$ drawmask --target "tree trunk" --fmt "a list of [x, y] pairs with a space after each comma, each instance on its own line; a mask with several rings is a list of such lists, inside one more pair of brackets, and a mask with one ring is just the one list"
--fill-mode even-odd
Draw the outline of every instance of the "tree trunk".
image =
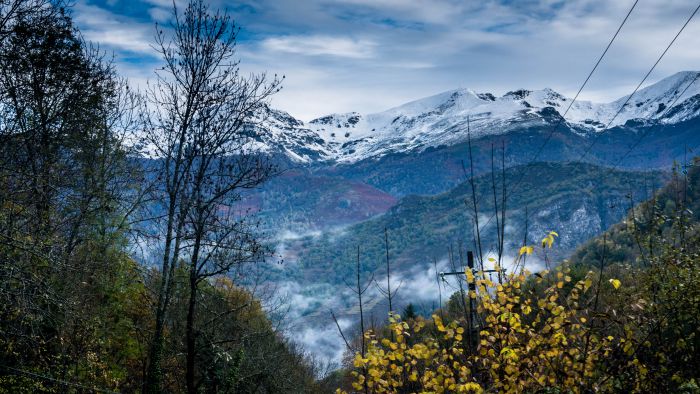
[[[194, 325], [195, 321], [196, 299], [197, 294], [198, 274], [197, 270], [201, 244], [203, 233], [203, 228], [198, 228], [190, 263], [190, 272], [189, 279], [190, 289], [188, 311], [186, 321], [186, 384], [188, 394], [196, 394], [195, 373], [196, 345], [196, 335]], [[199, 218], [203, 221], [201, 211], [200, 210]]]
[[164, 323], [163, 313], [161, 308], [158, 308], [156, 315], [156, 326], [149, 353], [149, 360], [146, 378], [143, 391], [146, 394], [158, 394], [161, 392], [162, 378], [161, 364], [163, 345], [163, 340], [162, 335]]
[[167, 306], [169, 299], [168, 295], [170, 275], [179, 253], [179, 242], [175, 241], [174, 252], [175, 258], [171, 259], [170, 253], [174, 236], [174, 227], [176, 206], [175, 199], [171, 193], [168, 214], [165, 247], [163, 258], [160, 288], [158, 294], [158, 299], [156, 307], [155, 328], [149, 352], [149, 363], [143, 392], [147, 394], [156, 394], [161, 392], [162, 380], [162, 375], [161, 366], [163, 346], [163, 333]]
[[196, 300], [197, 284], [195, 272], [190, 272], [190, 292], [188, 310], [186, 325], [186, 345], [187, 349], [186, 360], [186, 380], [187, 392], [190, 394], [196, 394], [195, 375], [196, 339], [194, 329], [194, 323]]

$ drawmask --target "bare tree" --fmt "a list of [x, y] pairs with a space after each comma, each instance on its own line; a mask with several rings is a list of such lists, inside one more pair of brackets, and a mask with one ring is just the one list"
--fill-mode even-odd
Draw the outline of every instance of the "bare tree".
[[29, 18], [35, 19], [38, 14], [48, 15], [62, 8], [63, 2], [59, 0], [55, 0], [52, 2], [48, 0], [0, 0], [0, 39], [4, 39], [10, 35], [16, 23], [21, 20], [26, 20]]
[[[470, 172], [467, 176], [466, 168], [463, 162], [462, 165], [464, 174], [468, 179], [471, 188], [472, 194], [471, 198], [473, 213], [474, 228], [476, 237], [475, 240], [475, 245], [477, 249], [477, 257], [479, 261], [480, 270], [484, 270], [481, 232], [479, 223], [478, 200], [476, 194], [475, 178], [474, 173], [474, 165], [473, 152], [471, 138], [469, 117], [468, 116], [467, 121], [468, 130], [467, 130], [470, 165]], [[465, 198], [465, 204], [469, 209], [469, 204]]]
[[385, 239], [386, 265], [387, 273], [387, 286], [386, 293], [388, 301], [388, 305], [389, 313], [393, 312], [392, 300], [391, 283], [391, 276], [390, 267], [389, 254], [388, 235], [388, 231], [385, 227], [384, 231]]
[[[494, 216], [496, 220], [497, 239], [497, 243], [496, 247], [497, 251], [497, 257], [496, 261], [498, 267], [502, 267], [503, 263], [505, 232], [505, 225], [506, 197], [505, 158], [505, 146], [502, 140], [501, 159], [501, 200], [500, 213], [499, 210], [499, 203], [497, 189], [497, 183], [495, 161], [494, 157], [495, 155], [494, 144], [491, 145], [491, 176], [494, 207]], [[503, 279], [502, 275], [501, 268], [498, 268], [498, 280], [501, 284]]]
[[387, 299], [388, 305], [388, 314], [391, 315], [394, 311], [393, 306], [393, 302], [403, 282], [400, 282], [396, 287], [392, 289], [391, 282], [391, 271], [389, 255], [389, 248], [388, 229], [386, 228], [384, 229], [385, 251], [386, 279], [386, 288], [384, 288], [375, 280], [376, 289]]
[[[365, 335], [365, 329], [364, 306], [363, 298], [372, 283], [376, 284], [373, 272], [364, 285], [362, 279], [362, 266], [360, 256], [360, 248], [358, 244], [356, 251], [356, 280], [354, 284], [345, 281], [345, 285], [357, 296], [359, 309], [359, 327], [357, 339], [359, 343], [354, 346], [355, 340], [348, 341], [347, 337], [344, 333], [335, 315], [331, 309], [330, 313], [332, 318], [349, 352], [359, 354], [364, 357], [366, 353], [367, 347]], [[364, 393], [369, 393], [369, 388], [365, 382], [364, 387]], [[363, 366], [363, 373], [366, 378], [368, 371]]]
[[230, 16], [219, 11], [210, 11], [202, 0], [191, 0], [183, 13], [174, 7], [170, 38], [158, 27], [155, 45], [165, 64], [157, 73], [157, 81], [149, 90], [148, 97], [153, 108], [145, 141], [161, 162], [158, 176], [165, 206], [161, 274], [155, 313], [156, 317], [145, 392], [160, 392], [164, 324], [173, 289], [174, 269], [184, 261], [189, 275], [189, 297], [186, 334], [186, 379], [188, 393], [197, 391], [195, 368], [197, 347], [195, 322], [198, 284], [207, 278], [226, 273], [236, 264], [256, 259], [261, 250], [250, 222], [234, 206], [242, 190], [256, 187], [272, 174], [274, 168], [248, 147], [252, 137], [251, 124], [268, 97], [280, 90], [280, 78], [269, 79], [265, 74], [246, 76], [240, 75], [236, 47], [237, 29]]

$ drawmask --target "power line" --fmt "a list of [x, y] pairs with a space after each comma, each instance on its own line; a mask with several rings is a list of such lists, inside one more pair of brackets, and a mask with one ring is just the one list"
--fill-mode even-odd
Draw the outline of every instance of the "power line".
[[[700, 9], [700, 3], [698, 5], [653, 65], [632, 93], [628, 97], [612, 119], [609, 121], [604, 130], [608, 129], [614, 120], [621, 112], [624, 108], [662, 59]], [[638, 147], [642, 140], [648, 136], [653, 129], [647, 128], [620, 158], [617, 162], [607, 169], [606, 173], [601, 177], [605, 178], [612, 174], [633, 151]], [[673, 100], [663, 113], [658, 118], [660, 119], [672, 112], [676, 104], [680, 98], [684, 96], [687, 91], [700, 77], [700, 72], [696, 72], [694, 77], [685, 87], [680, 94], [676, 95]], [[600, 137], [600, 133], [581, 157], [579, 161], [583, 159]], [[650, 118], [655, 116], [651, 114]]]
[[[656, 61], [636, 87], [634, 90], [627, 98], [607, 124], [603, 130], [608, 130], [613, 122], [625, 108], [631, 99], [637, 92], [663, 58], [674, 43], [700, 9], [700, 5], [699, 3], [693, 12], [661, 54]], [[602, 134], [602, 132], [595, 137], [593, 141], [584, 152], [578, 161], [582, 161], [596, 143]]]
[[[620, 110], [624, 108], [627, 103], [640, 87], [659, 63], [666, 53], [696, 14], [700, 8], [700, 3], [698, 5], [690, 16], [686, 21], [681, 28], [661, 54], [649, 71], [631, 94], [627, 98], [625, 102], [620, 108]], [[647, 129], [632, 145], [615, 164], [608, 169], [604, 176], [606, 177], [613, 173], [626, 157], [639, 146], [641, 142], [651, 131], [651, 129]], [[698, 72], [692, 80], [688, 83], [680, 94], [676, 96], [666, 110], [660, 117], [669, 114], [673, 109], [677, 102], [700, 77], [700, 72]], [[615, 118], [614, 116], [605, 128], [606, 130]], [[594, 145], [592, 143], [587, 152]], [[594, 142], [600, 137], [600, 133]], [[622, 111], [618, 111], [616, 116]]]
[[[526, 171], [537, 159], [544, 149], [547, 144], [551, 139], [557, 128], [565, 121], [565, 117], [581, 93], [600, 64], [619, 34], [637, 5], [639, 0], [635, 0], [612, 37], [607, 44], [604, 50], [599, 57], [591, 70], [578, 90], [575, 96], [570, 102], [564, 113], [549, 131], [547, 137], [528, 163], [521, 167], [518, 178], [513, 187], [508, 194], [513, 194], [515, 189], [520, 185], [524, 177]], [[483, 226], [487, 226], [493, 219], [495, 215], [494, 213], [486, 222]], [[477, 204], [478, 200], [474, 203]]]
[[601, 54], [595, 64], [578, 90], [576, 94], [569, 104], [565, 111], [560, 118], [550, 130], [545, 140], [535, 153], [530, 161], [521, 169], [518, 180], [513, 188], [516, 189], [523, 179], [526, 168], [533, 164], [537, 159], [551, 139], [554, 133], [561, 124], [565, 121], [565, 117], [568, 113], [600, 64], [627, 21], [629, 17], [637, 5], [639, 0], [635, 0], [628, 12]]
[[[676, 103], [685, 93], [700, 77], [700, 72], [697, 72], [695, 76], [679, 95], [675, 98], [661, 117], [668, 115], [675, 105]], [[623, 155], [613, 167], [614, 168], [620, 165], [625, 158], [637, 147], [646, 136], [650, 133], [651, 129], [647, 129], [630, 147]]]
[[[647, 73], [631, 94], [627, 98], [616, 114], [608, 123], [605, 128], [606, 130], [624, 108], [631, 98], [639, 89], [660, 62], [677, 39], [700, 9], [700, 3], [692, 13]], [[676, 96], [674, 100], [667, 110], [666, 114], [669, 113], [677, 101], [700, 76], [699, 72], [692, 81], [688, 84], [680, 95]], [[623, 155], [623, 159], [628, 156], [650, 132], [646, 131], [640, 137], [627, 152]], [[526, 168], [522, 168], [520, 172], [519, 178], [515, 185], [509, 194], [514, 193], [514, 189], [518, 187], [523, 179]], [[587, 149], [578, 161], [581, 161], [590, 150], [602, 133], [598, 134], [591, 145]], [[551, 132], [546, 141], [540, 148], [532, 161], [524, 167], [528, 167], [541, 152], [544, 147], [551, 137]], [[635, 2], [618, 30], [619, 31], [624, 24], [632, 10], [636, 6], [637, 2]], [[484, 223], [483, 227], [487, 226], [493, 219], [495, 215], [495, 213]], [[610, 172], [604, 176], [609, 175], [622, 160], [610, 168]], [[563, 116], [552, 131], [562, 122]], [[533, 211], [527, 217], [528, 220], [535, 212]], [[611, 41], [612, 42], [617, 35], [617, 32]], [[604, 55], [610, 43], [603, 54]]]

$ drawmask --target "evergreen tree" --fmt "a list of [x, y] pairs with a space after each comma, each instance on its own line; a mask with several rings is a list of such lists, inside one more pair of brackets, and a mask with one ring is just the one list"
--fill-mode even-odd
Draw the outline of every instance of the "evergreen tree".
[[411, 319], [415, 319], [418, 316], [416, 312], [415, 307], [412, 303], [410, 303], [404, 308], [403, 313], [403, 319], [407, 320]]

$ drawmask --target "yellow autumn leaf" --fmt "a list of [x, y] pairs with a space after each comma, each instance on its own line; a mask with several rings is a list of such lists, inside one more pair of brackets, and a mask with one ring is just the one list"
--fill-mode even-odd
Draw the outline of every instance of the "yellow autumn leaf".
[[466, 276], [468, 284], [469, 283], [474, 283], [474, 275], [472, 271], [472, 269], [468, 268], [465, 271]]
[[524, 254], [529, 255], [530, 253], [531, 255], [534, 250], [535, 249], [531, 246], [522, 246], [519, 251], [519, 256], [523, 255]]

